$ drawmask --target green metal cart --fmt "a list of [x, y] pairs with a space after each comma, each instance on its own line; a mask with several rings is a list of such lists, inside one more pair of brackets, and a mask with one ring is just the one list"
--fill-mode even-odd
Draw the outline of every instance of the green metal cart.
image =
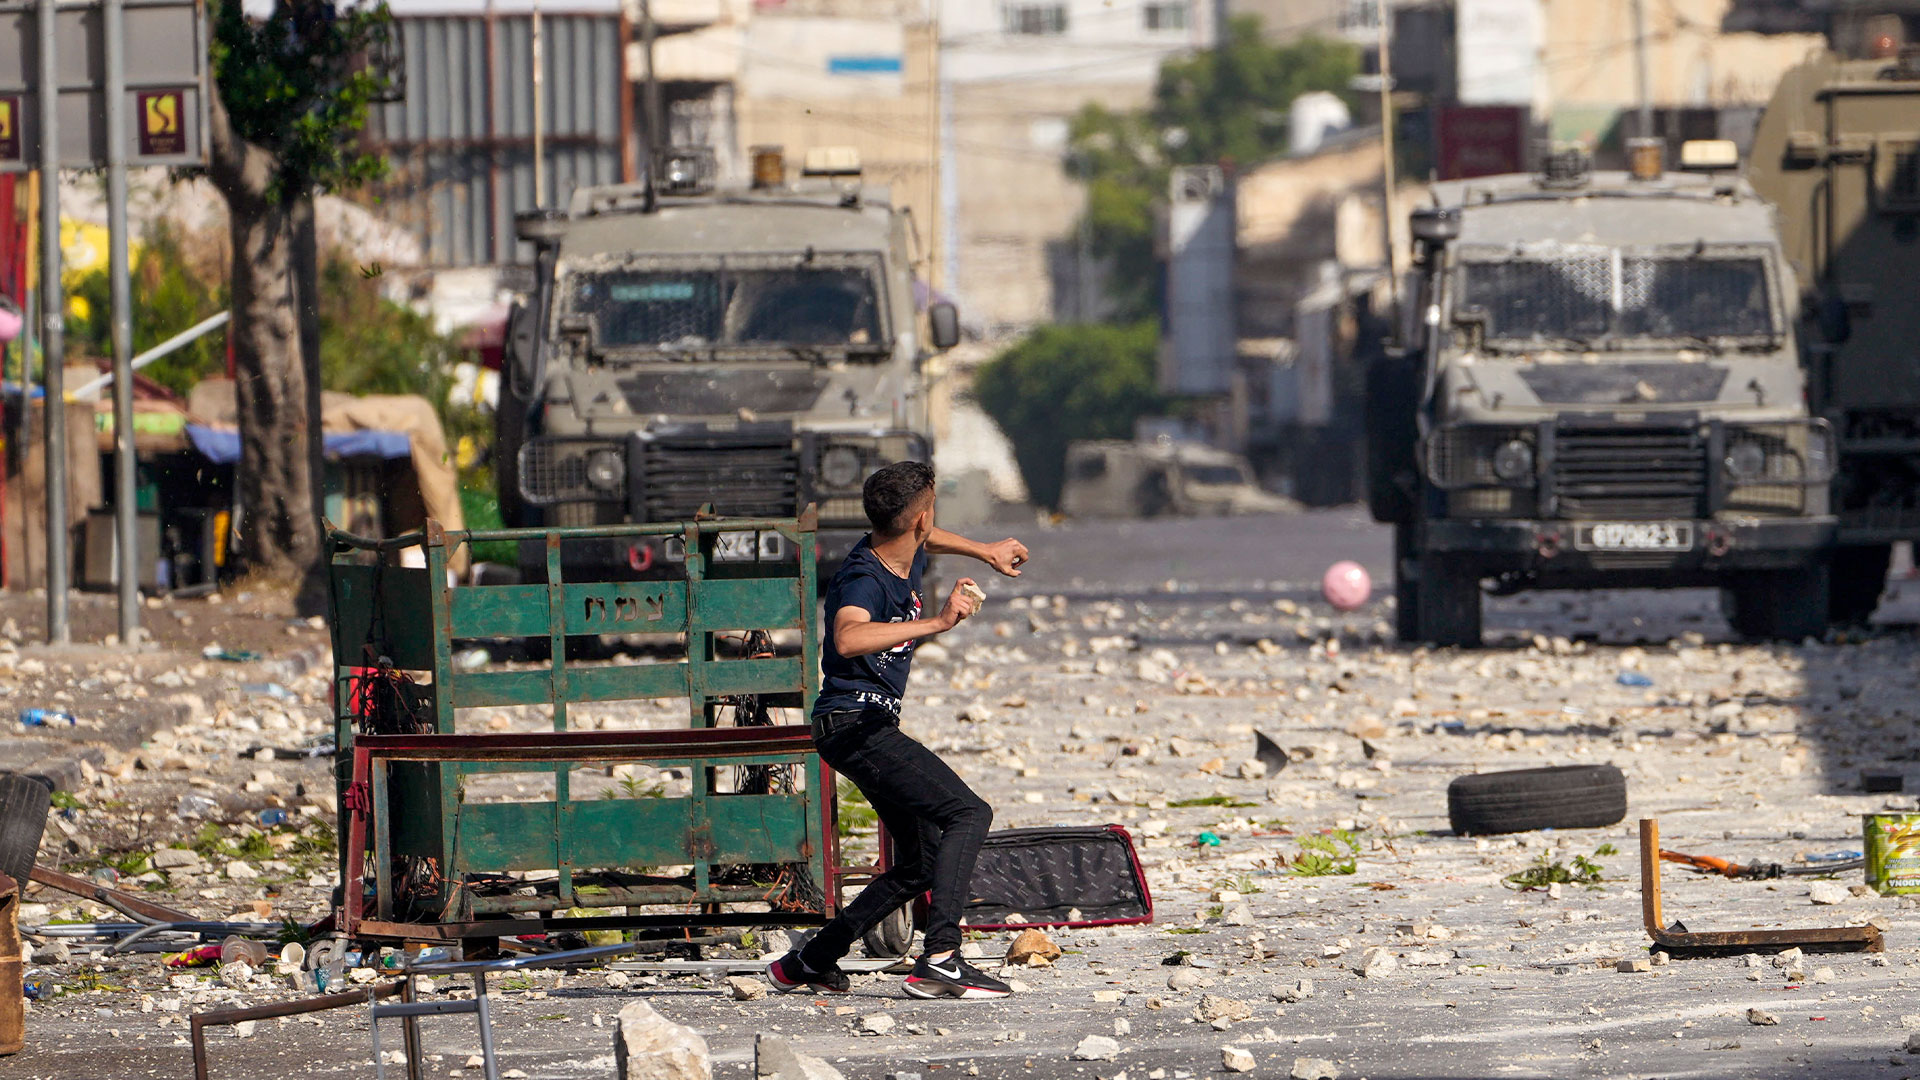
[[[771, 723], [769, 708], [809, 709], [818, 688], [815, 518], [810, 510], [798, 520], [722, 520], [517, 530], [447, 531], [430, 522], [424, 532], [377, 542], [330, 530], [330, 591], [343, 885], [332, 928], [350, 940], [371, 943], [462, 941], [482, 951], [498, 938], [546, 931], [813, 924], [832, 917], [842, 888], [869, 880], [881, 867], [838, 865], [833, 775], [816, 753], [807, 725]], [[641, 542], [646, 537], [684, 551], [684, 574], [653, 580], [574, 582], [562, 579], [563, 544]], [[446, 566], [459, 545], [485, 540], [545, 546], [546, 581], [511, 585], [450, 586]], [[580, 730], [569, 723], [570, 710], [585, 703], [669, 697], [686, 701], [686, 726], [665, 730]], [[685, 659], [641, 664], [569, 662], [568, 638], [637, 633], [681, 635]], [[686, 795], [608, 791], [590, 799], [573, 797], [575, 771], [624, 762], [685, 771], [692, 784]], [[549, 706], [552, 731], [465, 734], [455, 728], [461, 709]], [[531, 638], [547, 659], [530, 667], [456, 664], [456, 641]], [[514, 802], [474, 795], [495, 774], [541, 773], [537, 798]], [[759, 642], [779, 630], [799, 631], [799, 655], [778, 655], [769, 647], [727, 650], [724, 637]], [[797, 557], [760, 562], [742, 535], [783, 537]]]

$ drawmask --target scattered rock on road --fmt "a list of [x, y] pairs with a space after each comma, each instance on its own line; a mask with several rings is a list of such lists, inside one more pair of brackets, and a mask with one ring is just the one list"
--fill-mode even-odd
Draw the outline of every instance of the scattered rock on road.
[[1218, 995], [1208, 994], [1202, 996], [1193, 1013], [1195, 1019], [1203, 1023], [1212, 1023], [1218, 1020], [1241, 1021], [1252, 1019], [1253, 1011], [1251, 1004], [1244, 1001]]
[[1082, 1039], [1075, 1047], [1071, 1055], [1073, 1060], [1102, 1061], [1111, 1061], [1116, 1059], [1120, 1052], [1119, 1043], [1114, 1038], [1101, 1035], [1089, 1035]]
[[895, 1017], [885, 1013], [873, 1013], [860, 1017], [855, 1025], [855, 1033], [861, 1035], [884, 1036], [891, 1032], [896, 1025]]
[[756, 1036], [755, 1047], [755, 1076], [761, 1080], [845, 1080], [837, 1069], [818, 1058], [798, 1053], [783, 1038], [763, 1033]]
[[767, 986], [760, 978], [744, 976], [731, 976], [726, 979], [730, 999], [737, 1001], [750, 1001], [764, 998], [767, 993]]
[[1252, 1071], [1256, 1066], [1256, 1062], [1252, 1054], [1244, 1049], [1229, 1046], [1222, 1049], [1222, 1060], [1223, 1068], [1229, 1072], [1245, 1072]]
[[1301, 1057], [1295, 1059], [1289, 1075], [1292, 1080], [1338, 1080], [1341, 1073], [1338, 1067], [1328, 1060]]
[[1836, 905], [1847, 901], [1852, 897], [1847, 887], [1837, 882], [1822, 882], [1811, 883], [1809, 890], [1809, 900], [1816, 905]]
[[623, 1006], [618, 1014], [614, 1043], [615, 1068], [617, 1080], [710, 1080], [712, 1072], [709, 1049], [704, 1037], [696, 1030], [669, 1020], [657, 1012], [643, 999], [636, 999]]
[[1758, 1008], [1750, 1008], [1747, 1012], [1747, 1018], [1750, 1024], [1757, 1026], [1776, 1026], [1779, 1022], [1776, 1015]]
[[1008, 965], [1048, 966], [1062, 955], [1062, 950], [1044, 933], [1037, 929], [1028, 929], [1021, 932], [1010, 945], [1004, 961]]

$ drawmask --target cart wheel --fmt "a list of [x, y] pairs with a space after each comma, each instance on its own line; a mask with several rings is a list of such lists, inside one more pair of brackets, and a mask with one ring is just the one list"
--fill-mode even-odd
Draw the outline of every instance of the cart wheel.
[[890, 914], [877, 926], [863, 937], [863, 946], [868, 957], [879, 959], [893, 959], [906, 957], [912, 942], [914, 929], [912, 907], [910, 902]]
[[347, 940], [342, 936], [327, 936], [313, 941], [307, 948], [304, 966], [307, 971], [316, 970], [342, 959], [347, 950]]

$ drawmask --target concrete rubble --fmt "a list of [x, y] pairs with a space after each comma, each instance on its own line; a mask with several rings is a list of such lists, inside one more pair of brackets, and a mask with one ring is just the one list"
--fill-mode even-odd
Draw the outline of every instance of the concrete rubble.
[[[897, 975], [855, 973], [853, 995], [770, 994], [753, 970], [804, 936], [804, 927], [699, 952], [741, 966], [721, 974], [641, 966], [495, 979], [496, 1037], [529, 1075], [609, 1075], [607, 1026], [630, 1076], [701, 1076], [695, 1058], [765, 1077], [1008, 1076], [1194, 1080], [1252, 1058], [1252, 1076], [1404, 1075], [1431, 1061], [1448, 1074], [1655, 1075], [1681, 1054], [1720, 1074], [1878, 1075], [1920, 1032], [1897, 1003], [1913, 993], [1920, 902], [1854, 891], [1860, 872], [1742, 882], [1665, 867], [1666, 915], [1700, 929], [1883, 923], [1887, 954], [1649, 957], [1639, 904], [1635, 817], [1659, 816], [1667, 849], [1787, 866], [1861, 848], [1859, 814], [1920, 811], [1915, 794], [1861, 791], [1859, 774], [1920, 754], [1920, 641], [1891, 628], [1852, 642], [1768, 647], [1731, 642], [1709, 594], [1525, 596], [1490, 600], [1486, 650], [1411, 650], [1394, 645], [1386, 596], [1353, 614], [1333, 613], [1298, 573], [1247, 569], [1282, 542], [1239, 522], [1219, 571], [1166, 585], [1164, 550], [1154, 576], [1109, 580], [1078, 566], [995, 589], [1009, 632], [971, 624], [919, 652], [903, 722], [994, 804], [995, 828], [1116, 823], [1129, 829], [1157, 907], [1152, 925], [1067, 927], [969, 940], [977, 964], [1027, 987], [1012, 1003], [956, 1008], [900, 998]], [[0, 696], [81, 715], [70, 754], [76, 783], [49, 823], [41, 861], [212, 919], [313, 920], [328, 912], [338, 856], [330, 758], [298, 756], [331, 738], [324, 677], [319, 630], [228, 601], [180, 603], [193, 639], [264, 652], [258, 663], [211, 662], [179, 643], [125, 664], [104, 653], [49, 654], [0, 644]], [[87, 1075], [101, 1054], [182, 1076], [186, 1016], [312, 995], [308, 958], [277, 949], [264, 963], [167, 968], [155, 953], [105, 957], [96, 941], [30, 936], [30, 973], [57, 988], [31, 1004], [27, 1075]], [[1605, 828], [1463, 838], [1447, 830], [1445, 785], [1467, 771], [1610, 762], [1628, 775], [1630, 818]], [[319, 1046], [337, 1062], [367, 1058], [366, 1035], [298, 1021], [261, 1021], [246, 1046]], [[93, 900], [37, 889], [22, 899], [23, 925], [124, 918]], [[434, 1076], [478, 1076], [464, 1020], [427, 1023]], [[579, 708], [574, 723], [595, 728], [684, 724], [671, 707], [642, 701]], [[575, 798], [692, 782], [663, 769], [576, 772]], [[533, 710], [480, 709], [462, 717], [469, 730], [538, 731], [552, 719]], [[1532, 888], [1509, 879], [1534, 867], [1576, 869], [1576, 856], [1599, 866], [1597, 878]], [[476, 797], [539, 797], [525, 774], [475, 785]], [[1889, 620], [1920, 623], [1920, 588], [1900, 581]], [[351, 987], [387, 977], [357, 957], [332, 977]], [[241, 683], [280, 683], [291, 698], [242, 693]], [[1109, 541], [1105, 533], [1066, 533], [1077, 552]], [[635, 1072], [678, 1047], [678, 1071]], [[448, 978], [427, 997], [457, 1000], [466, 984]], [[1326, 542], [1342, 549], [1363, 533], [1342, 523]], [[276, 1056], [269, 1080], [305, 1075]], [[870, 828], [844, 842], [870, 852]], [[137, 736], [105, 738], [124, 721]]]

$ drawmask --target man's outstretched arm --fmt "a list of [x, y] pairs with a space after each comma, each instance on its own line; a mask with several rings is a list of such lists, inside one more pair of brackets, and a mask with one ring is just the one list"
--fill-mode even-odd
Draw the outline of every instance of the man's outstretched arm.
[[929, 554], [955, 554], [974, 558], [990, 566], [1005, 576], [1018, 577], [1021, 573], [1020, 568], [1029, 558], [1028, 548], [1016, 539], [1009, 538], [993, 543], [982, 543], [936, 527], [931, 532], [926, 543]]

